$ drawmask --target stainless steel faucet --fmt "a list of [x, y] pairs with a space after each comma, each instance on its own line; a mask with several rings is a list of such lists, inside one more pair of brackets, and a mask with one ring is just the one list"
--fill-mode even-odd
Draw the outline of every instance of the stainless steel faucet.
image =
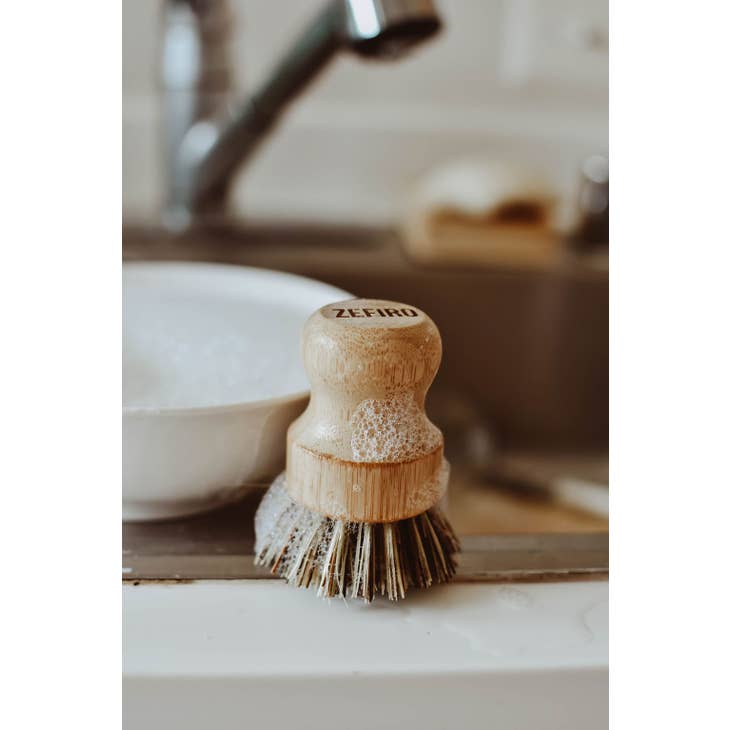
[[240, 165], [246, 162], [277, 121], [286, 107], [340, 50], [348, 49], [364, 57], [393, 59], [401, 56], [413, 46], [437, 33], [441, 23], [431, 0], [330, 0], [304, 30], [261, 86], [241, 104], [233, 104], [231, 66], [228, 49], [232, 18], [227, 0], [166, 0], [162, 64], [162, 81], [165, 95], [166, 149], [168, 184], [166, 221], [173, 228], [185, 228], [197, 216], [223, 213], [232, 177]]

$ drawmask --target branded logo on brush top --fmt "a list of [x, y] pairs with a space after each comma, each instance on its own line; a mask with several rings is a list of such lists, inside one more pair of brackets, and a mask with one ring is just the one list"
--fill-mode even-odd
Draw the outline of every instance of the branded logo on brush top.
[[353, 308], [330, 308], [334, 318], [361, 318], [365, 317], [370, 318], [374, 317], [379, 318], [406, 317], [411, 318], [419, 316], [419, 312], [412, 308], [407, 307], [399, 308], [376, 308], [357, 307]]
[[428, 316], [418, 308], [403, 302], [382, 299], [358, 298], [356, 299], [333, 302], [317, 310], [320, 316], [328, 320], [334, 320], [351, 326], [380, 329], [398, 329], [424, 325], [428, 320]]

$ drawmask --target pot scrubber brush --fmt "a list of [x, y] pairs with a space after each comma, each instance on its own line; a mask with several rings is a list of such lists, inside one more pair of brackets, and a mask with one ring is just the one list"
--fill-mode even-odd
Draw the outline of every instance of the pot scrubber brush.
[[455, 574], [458, 539], [438, 506], [448, 483], [448, 465], [443, 455], [443, 435], [427, 418], [424, 408], [425, 396], [441, 360], [441, 338], [433, 321], [419, 309], [404, 304], [381, 300], [358, 299], [327, 305], [313, 314], [305, 325], [302, 342], [304, 365], [312, 387], [308, 408], [287, 430], [287, 470], [272, 483], [256, 513], [256, 562], [299, 587], [316, 586], [320, 595], [362, 598], [369, 602], [378, 592], [393, 601], [404, 597], [408, 589], [448, 581]]

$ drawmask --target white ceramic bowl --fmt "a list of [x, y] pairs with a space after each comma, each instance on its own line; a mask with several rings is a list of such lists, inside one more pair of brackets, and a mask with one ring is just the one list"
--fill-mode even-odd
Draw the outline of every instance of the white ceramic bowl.
[[[284, 467], [286, 429], [305, 407], [309, 392], [299, 353], [299, 332], [310, 313], [327, 303], [352, 297], [340, 289], [299, 276], [248, 267], [193, 263], [133, 262], [123, 265], [124, 321], [123, 488], [123, 516], [125, 520], [163, 519], [196, 513], [235, 499], [250, 485], [263, 483]], [[255, 372], [248, 384], [236, 383], [236, 366], [240, 364]], [[206, 333], [219, 327], [221, 335], [205, 339]], [[198, 380], [190, 374], [199, 369]]]

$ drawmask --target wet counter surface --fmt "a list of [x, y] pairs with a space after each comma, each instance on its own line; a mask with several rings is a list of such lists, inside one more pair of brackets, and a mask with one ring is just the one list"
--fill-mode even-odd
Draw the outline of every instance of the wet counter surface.
[[517, 730], [540, 728], [544, 730], [596, 730], [607, 726], [608, 663], [608, 585], [606, 581], [502, 584], [454, 584], [420, 591], [395, 604], [380, 600], [368, 605], [359, 602], [319, 599], [314, 592], [293, 589], [278, 581], [217, 581], [176, 584], [124, 585], [124, 662], [123, 685], [125, 726], [139, 730], [174, 727], [178, 730], [266, 727], [332, 730], [355, 728], [442, 730], [446, 728]]

